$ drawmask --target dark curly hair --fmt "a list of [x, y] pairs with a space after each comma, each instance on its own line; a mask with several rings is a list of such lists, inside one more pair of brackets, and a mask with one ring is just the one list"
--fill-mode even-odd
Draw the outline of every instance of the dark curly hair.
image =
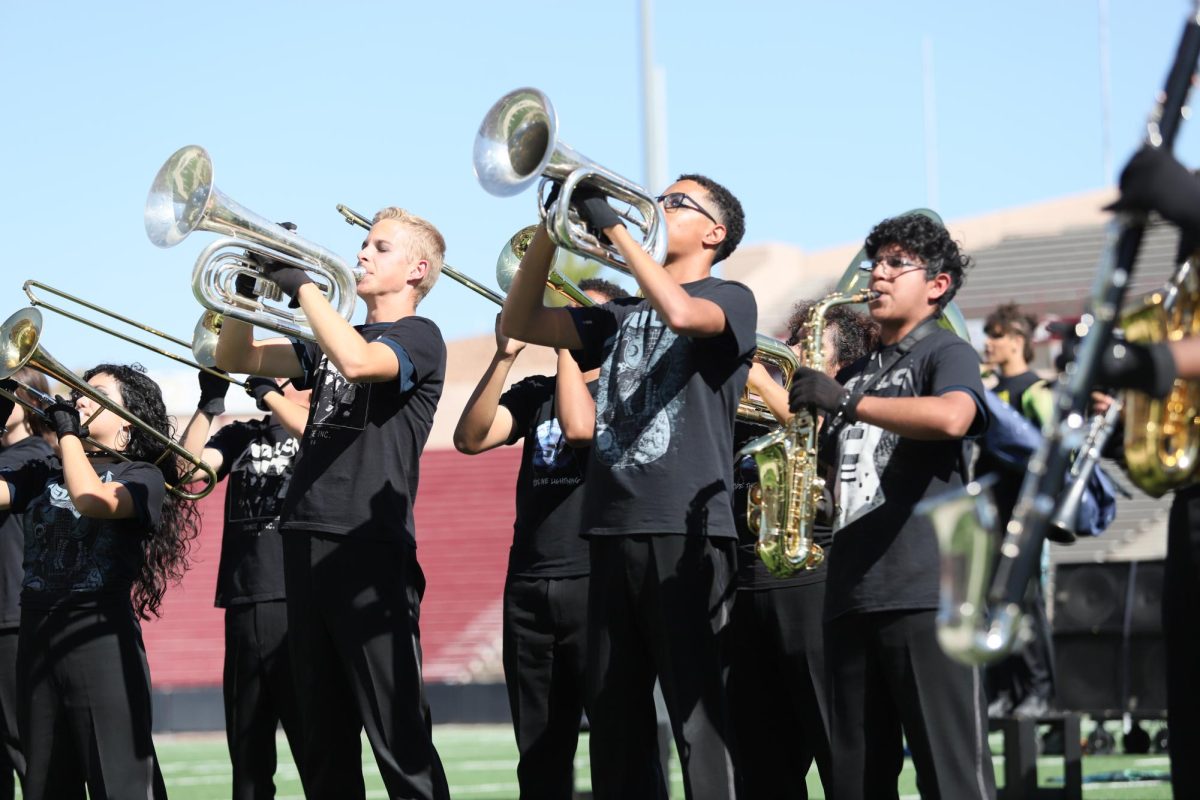
[[697, 183], [703, 187], [717, 207], [718, 216], [727, 233], [715, 252], [713, 263], [719, 263], [733, 253], [742, 239], [745, 231], [745, 217], [741, 203], [727, 188], [706, 176], [698, 174], [682, 174], [676, 181], [688, 180]]
[[1033, 334], [1037, 327], [1037, 320], [1035, 316], [1024, 312], [1015, 302], [999, 305], [985, 320], [983, 328], [985, 335], [991, 336], [995, 335], [999, 336], [1013, 334], [1023, 339], [1023, 357], [1026, 362], [1031, 362], [1034, 356], [1032, 344]]
[[[836, 368], [840, 369], [852, 363], [875, 349], [879, 338], [880, 326], [868, 316], [857, 312], [847, 305], [838, 305], [828, 309], [825, 316], [826, 330], [834, 330]], [[808, 316], [816, 301], [807, 300], [798, 302], [794, 307], [787, 324], [789, 335], [786, 343], [791, 347], [806, 339]]]
[[911, 213], [897, 217], [886, 219], [875, 226], [865, 240], [865, 250], [868, 258], [873, 260], [881, 248], [894, 244], [923, 260], [926, 265], [926, 279], [932, 279], [943, 272], [952, 280], [948, 290], [937, 300], [939, 310], [944, 308], [953, 298], [963, 282], [965, 272], [972, 264], [970, 257], [961, 253], [958, 245], [943, 225], [922, 214]]
[[[168, 492], [164, 500], [160, 524], [148, 532], [144, 542], [145, 557], [134, 585], [132, 598], [135, 611], [142, 620], [158, 615], [163, 595], [169, 583], [179, 581], [188, 567], [191, 544], [199, 532], [199, 515], [194, 503]], [[167, 414], [159, 386], [147, 376], [142, 365], [99, 364], [83, 374], [86, 381], [99, 374], [109, 374], [119, 383], [123, 407], [169, 439], [174, 437], [173, 426]], [[180, 477], [180, 466], [174, 457], [162, 457], [166, 448], [147, 432], [136, 426], [131, 426], [129, 440], [122, 453], [131, 460], [153, 463], [162, 471], [165, 482], [174, 484]]]
[[581, 280], [578, 284], [578, 288], [584, 292], [591, 291], [598, 293], [610, 300], [628, 297], [628, 293], [625, 289], [618, 285], [609, 281], [599, 278], [592, 277]]

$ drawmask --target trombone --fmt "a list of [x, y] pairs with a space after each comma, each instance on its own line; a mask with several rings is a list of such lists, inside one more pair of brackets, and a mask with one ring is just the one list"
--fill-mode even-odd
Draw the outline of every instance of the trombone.
[[[516, 233], [506, 244], [497, 261], [496, 271], [498, 284], [507, 292], [537, 227], [527, 226]], [[594, 306], [594, 301], [569, 279], [553, 268], [546, 282], [547, 287], [565, 298], [582, 306]], [[447, 264], [442, 264], [442, 273], [498, 305], [503, 305], [505, 297], [480, 283], [471, 277]], [[336, 208], [348, 223], [369, 230], [372, 224], [366, 217], [342, 204], [338, 204]]]
[[[98, 405], [97, 411], [81, 422], [85, 429], [105, 409], [146, 432], [163, 446], [163, 452], [153, 463], [157, 466], [164, 458], [173, 457], [190, 466], [175, 483], [166, 483], [167, 490], [185, 500], [198, 500], [209, 494], [218, 482], [215, 471], [200, 458], [101, 393], [46, 352], [39, 344], [42, 326], [42, 314], [35, 308], [25, 308], [11, 315], [0, 327], [0, 380], [10, 378], [23, 367], [27, 366], [68, 387], [76, 394], [87, 397]], [[49, 423], [49, 418], [41, 408], [30, 404], [14, 393], [0, 389], [0, 394], [27, 409]], [[126, 462], [131, 460], [122, 453], [102, 444], [89, 436], [85, 441], [109, 455]], [[17, 384], [46, 403], [54, 403], [55, 399], [26, 384]], [[184, 487], [197, 479], [201, 485], [194, 491]]]
[[[222, 317], [212, 311], [205, 311], [196, 324], [193, 340], [188, 342], [36, 280], [27, 280], [22, 287], [32, 306], [45, 308], [67, 318], [196, 369], [221, 378], [245, 389], [246, 383], [214, 368], [215, 364], [214, 354]], [[35, 288], [73, 303], [190, 350], [194, 358], [190, 359], [137, 338], [120, 332], [81, 315], [45, 301], [34, 292]]]

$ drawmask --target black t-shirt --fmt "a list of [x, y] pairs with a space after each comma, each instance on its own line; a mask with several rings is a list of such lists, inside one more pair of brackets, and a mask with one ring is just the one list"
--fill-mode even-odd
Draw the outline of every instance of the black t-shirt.
[[673, 333], [645, 299], [625, 298], [594, 307], [570, 309], [584, 347], [573, 354], [584, 371], [601, 366], [596, 402], [597, 421], [589, 464], [584, 503], [584, 529], [587, 536], [666, 533], [736, 538], [732, 509], [733, 422], [755, 348], [756, 303], [751, 292], [743, 285], [710, 277], [681, 286], [689, 295], [710, 300], [721, 307], [726, 317], [725, 331], [712, 338], [694, 338]]
[[[516, 490], [516, 515], [508, 568], [509, 575], [523, 577], [575, 577], [589, 574], [589, 549], [586, 540], [580, 535], [584, 480], [588, 456], [587, 448], [573, 448], [565, 441], [554, 407], [556, 382], [554, 377], [533, 376], [511, 386], [500, 399], [500, 403], [509, 409], [514, 419], [514, 434], [508, 445], [523, 437], [524, 443]], [[594, 393], [597, 382], [593, 381], [587, 386]]]
[[[921, 441], [906, 438], [864, 422], [834, 427], [829, 433], [836, 438], [836, 510], [834, 544], [829, 557], [825, 612], [828, 619], [852, 612], [930, 609], [938, 607], [938, 546], [929, 520], [912, 513], [919, 500], [962, 486], [963, 440]], [[969, 344], [949, 331], [938, 329], [916, 343], [893, 367], [868, 386], [867, 395], [892, 398], [942, 395], [952, 391], [966, 391], [976, 403], [976, 417], [968, 436], [978, 436], [988, 425], [977, 356]], [[875, 351], [840, 372], [837, 379], [852, 391], [859, 391], [896, 349], [895, 345]]]
[[282, 537], [278, 527], [278, 515], [290, 482], [298, 442], [271, 415], [263, 419], [232, 423], [219, 430], [205, 446], [221, 452], [222, 462], [217, 478], [229, 478], [226, 491], [223, 535], [217, 579], [215, 606], [225, 608], [235, 605], [285, 598], [282, 562]]
[[430, 431], [443, 386], [447, 350], [439, 328], [428, 318], [410, 316], [391, 323], [378, 323], [355, 327], [367, 342], [378, 340], [395, 350], [401, 369], [395, 380], [373, 383], [353, 383], [346, 380], [315, 343], [298, 341], [295, 345], [304, 373], [296, 388], [312, 388], [310, 413], [281, 516], [283, 530], [299, 530], [380, 540], [397, 540], [416, 546], [413, 513], [419, 475], [419, 458]]
[[3, 476], [14, 488], [12, 511], [24, 514], [25, 539], [23, 584], [20, 601], [23, 608], [46, 610], [130, 604], [131, 590], [145, 560], [143, 539], [160, 524], [166, 489], [162, 472], [152, 464], [141, 462], [91, 463], [102, 482], [117, 481], [125, 485], [134, 500], [135, 516], [122, 519], [99, 519], [82, 516], [76, 511], [64, 482], [61, 469], [48, 469], [44, 462], [34, 462]]
[[[0, 629], [18, 625], [20, 620], [19, 598], [23, 576], [24, 537], [23, 515], [0, 510]], [[57, 459], [52, 448], [41, 436], [32, 435], [0, 451], [0, 473], [14, 472], [34, 461], [44, 462], [46, 471], [58, 468]]]
[[1030, 410], [1023, 401], [1024, 395], [1030, 388], [1039, 383], [1045, 383], [1036, 372], [1030, 370], [1015, 376], [1008, 376], [998, 375], [996, 384], [993, 390], [995, 394], [1024, 416], [1031, 419], [1035, 425], [1041, 426], [1046, 421], [1030, 415]]
[[[825, 562], [810, 570], [800, 570], [788, 578], [778, 578], [770, 574], [756, 551], [757, 535], [750, 531], [747, 521], [747, 498], [749, 487], [757, 481], [757, 467], [753, 457], [748, 455], [735, 465], [733, 501], [734, 520], [737, 528], [739, 542], [737, 591], [760, 591], [823, 582], [826, 578]], [[745, 444], [769, 432], [772, 428], [759, 423], [738, 419], [735, 426], [734, 452], [740, 450]], [[813, 529], [813, 541], [824, 549], [827, 559], [832, 541], [832, 532], [827, 520], [818, 517]], [[830, 488], [827, 483], [826, 494], [831, 496]]]

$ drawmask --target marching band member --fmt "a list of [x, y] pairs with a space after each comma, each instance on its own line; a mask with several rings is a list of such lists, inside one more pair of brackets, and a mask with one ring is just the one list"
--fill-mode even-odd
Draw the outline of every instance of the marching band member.
[[[463, 411], [454, 435], [456, 449], [471, 455], [524, 439], [516, 490], [516, 516], [504, 591], [503, 622], [503, 663], [519, 757], [517, 772], [521, 798], [572, 798], [574, 787], [574, 760], [584, 700], [584, 673], [587, 657], [588, 542], [580, 536], [584, 478], [595, 419], [594, 399], [599, 370], [582, 373], [568, 351], [559, 350], [557, 376], [531, 376], [501, 393], [515, 359], [526, 345], [501, 334], [497, 315], [496, 353]], [[599, 304], [628, 295], [622, 288], [597, 278], [581, 281], [578, 287]]]
[[865, 239], [873, 289], [882, 294], [868, 305], [872, 318], [881, 325], [880, 346], [833, 378], [802, 366], [795, 374], [790, 392], [791, 409], [811, 405], [827, 413], [822, 452], [837, 468], [835, 489], [838, 505], [825, 589], [826, 657], [835, 795], [842, 799], [895, 797], [904, 758], [901, 734], [908, 740], [923, 797], [994, 798], [995, 790], [980, 672], [952, 661], [938, 645], [934, 619], [938, 603], [937, 544], [929, 523], [912, 512], [920, 500], [964, 484], [963, 438], [981, 433], [987, 421], [977, 355], [968, 343], [936, 325], [941, 309], [952, 299], [970, 262], [941, 225], [916, 213], [880, 222]]
[[[24, 544], [23, 515], [5, 512], [0, 514], [0, 604], [0, 685], [0, 800], [11, 800], [15, 795], [14, 774], [23, 785], [25, 773], [25, 757], [21, 750], [17, 720], [17, 646], [20, 617], [19, 595], [22, 585]], [[0, 441], [0, 472], [15, 471], [32, 462], [50, 462], [56, 458], [49, 440], [52, 435], [41, 416], [26, 411], [25, 406], [0, 396]], [[13, 375], [13, 380], [0, 381], [0, 386], [36, 408], [41, 406], [35, 396], [24, 388], [23, 383], [46, 396], [50, 390], [44, 374], [24, 366]]]
[[[167, 492], [163, 484], [179, 478], [175, 458], [163, 458], [163, 444], [106, 408], [83, 430], [79, 414], [90, 415], [99, 408], [90, 397], [81, 397], [76, 404], [61, 400], [45, 410], [58, 437], [61, 469], [39, 460], [0, 475], [0, 508], [25, 514], [25, 555], [18, 657], [19, 723], [27, 767], [24, 794], [29, 800], [83, 798], [85, 783], [90, 797], [167, 797], [152, 738], [150, 679], [139, 621], [157, 615], [167, 583], [182, 576], [199, 518], [193, 504]], [[83, 375], [94, 389], [165, 436], [172, 434], [159, 388], [139, 368], [103, 363]], [[82, 441], [85, 435], [131, 459], [122, 462]]]
[[431, 720], [424, 692], [418, 621], [425, 581], [417, 560], [413, 513], [421, 456], [445, 379], [446, 348], [438, 327], [415, 311], [440, 274], [446, 245], [442, 236], [429, 222], [396, 207], [377, 212], [357, 260], [366, 273], [356, 288], [367, 307], [366, 324], [355, 327], [342, 318], [301, 268], [266, 264], [266, 274], [300, 305], [318, 340], [314, 343], [254, 342], [250, 325], [227, 318], [217, 346], [217, 365], [231, 372], [295, 378], [297, 387], [313, 389], [310, 413], [281, 513], [289, 647], [303, 737], [299, 767], [305, 791], [310, 798], [364, 798], [359, 735], [364, 726], [388, 793], [396, 797], [447, 798], [448, 789], [442, 764], [431, 739]]
[[712, 267], [733, 252], [745, 231], [741, 205], [728, 190], [705, 176], [685, 174], [658, 198], [666, 212], [669, 246], [664, 266], [645, 255], [601, 194], [576, 192], [577, 209], [592, 230], [614, 242], [645, 295], [588, 308], [554, 309], [543, 306], [542, 293], [555, 248], [541, 225], [518, 271], [502, 313], [502, 333], [520, 340], [572, 350], [582, 369], [600, 368], [594, 439], [588, 466], [583, 516], [590, 547], [588, 673], [593, 789], [596, 799], [660, 796], [665, 791], [655, 743], [654, 678], [659, 677], [683, 768], [685, 792], [689, 798], [731, 798], [735, 792], [726, 691], [726, 634], [733, 595], [737, 536], [731, 506], [733, 422], [755, 345], [756, 303], [746, 286], [712, 277]]
[[[734, 494], [734, 517], [739, 534], [737, 594], [732, 617], [732, 654], [730, 690], [743, 792], [751, 798], [808, 798], [804, 777], [815, 760], [826, 793], [833, 791], [823, 643], [823, 612], [826, 570], [824, 563], [788, 578], [773, 577], [755, 552], [757, 537], [746, 524], [746, 495], [750, 481], [739, 475]], [[879, 327], [871, 320], [843, 305], [828, 309], [823, 338], [826, 364], [833, 375], [874, 348]], [[747, 382], [782, 423], [790, 419], [787, 390], [773, 380], [761, 364], [754, 363]], [[798, 351], [798, 344], [807, 337], [806, 323], [812, 302], [798, 302], [788, 323], [788, 344]], [[767, 426], [739, 419], [735, 427], [735, 447], [767, 433]], [[828, 521], [818, 517], [812, 541], [828, 553], [832, 538]]]
[[201, 399], [180, 443], [212, 467], [219, 480], [229, 478], [225, 500], [224, 521], [216, 591], [216, 606], [224, 609], [225, 649], [223, 688], [226, 731], [232, 769], [232, 797], [238, 800], [273, 797], [276, 760], [276, 729], [281, 723], [295, 759], [299, 762], [301, 738], [291, 664], [288, 654], [282, 537], [278, 529], [278, 514], [291, 479], [295, 456], [308, 413], [308, 393], [277, 385], [275, 379], [250, 377], [246, 389], [268, 415], [262, 419], [228, 424], [209, 439], [212, 420], [223, 412], [229, 381], [204, 371], [198, 372]]

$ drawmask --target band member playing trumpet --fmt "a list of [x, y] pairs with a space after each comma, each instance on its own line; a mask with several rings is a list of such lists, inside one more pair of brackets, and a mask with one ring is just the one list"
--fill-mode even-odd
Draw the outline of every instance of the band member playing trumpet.
[[826, 413], [822, 452], [837, 468], [834, 487], [838, 505], [825, 589], [826, 655], [835, 796], [842, 799], [894, 797], [903, 761], [902, 733], [908, 740], [923, 797], [988, 798], [995, 794], [980, 671], [951, 661], [938, 645], [934, 619], [938, 603], [937, 544], [929, 524], [912, 512], [921, 499], [964, 484], [963, 437], [976, 435], [987, 426], [978, 357], [969, 344], [937, 325], [937, 317], [959, 288], [969, 261], [943, 227], [924, 215], [912, 214], [882, 221], [865, 240], [872, 289], [881, 294], [868, 308], [881, 329], [880, 346], [833, 378], [805, 367], [796, 370], [790, 392], [790, 408], [815, 407]]
[[[22, 584], [24, 543], [23, 515], [0, 511], [0, 645], [0, 800], [11, 800], [15, 795], [14, 774], [23, 785], [25, 773], [25, 757], [21, 750], [17, 720], [17, 646], [20, 617], [19, 596]], [[43, 405], [22, 384], [47, 396], [49, 388], [44, 374], [24, 366], [13, 375], [14, 380], [0, 381], [0, 387], [24, 400], [22, 405], [0, 396], [0, 434], [0, 472], [15, 471], [32, 462], [51, 462], [56, 459], [50, 441], [54, 437], [42, 417], [26, 410], [26, 405], [39, 408]]]
[[[165, 491], [164, 484], [178, 482], [176, 460], [165, 456], [163, 444], [143, 429], [105, 407], [84, 430], [79, 416], [100, 410], [94, 399], [84, 396], [75, 403], [61, 400], [45, 409], [60, 444], [61, 468], [40, 460], [0, 474], [0, 509], [24, 513], [25, 551], [18, 658], [19, 723], [27, 767], [24, 796], [33, 800], [84, 797], [84, 785], [91, 797], [166, 798], [166, 792], [152, 740], [150, 679], [139, 621], [157, 614], [168, 582], [181, 578], [199, 519], [193, 504]], [[159, 387], [137, 368], [103, 363], [83, 375], [91, 387], [165, 437], [172, 434]], [[127, 463], [94, 448], [93, 441], [124, 455]]]
[[297, 387], [313, 389], [310, 412], [281, 515], [289, 647], [304, 739], [299, 767], [306, 794], [312, 798], [364, 798], [359, 737], [364, 726], [389, 795], [446, 799], [448, 790], [442, 765], [431, 739], [431, 721], [423, 687], [418, 620], [425, 580], [416, 559], [413, 513], [421, 454], [445, 380], [446, 347], [434, 322], [416, 315], [416, 307], [438, 278], [446, 247], [442, 235], [427, 221], [396, 207], [377, 212], [357, 260], [365, 273], [356, 290], [367, 306], [366, 324], [354, 327], [340, 316], [305, 272], [297, 266], [265, 264], [265, 275], [299, 303], [317, 339], [315, 343], [254, 342], [250, 325], [227, 318], [217, 348], [217, 364], [227, 371], [295, 378]]
[[[745, 457], [734, 493], [734, 517], [739, 533], [737, 596], [731, 619], [733, 651], [730, 675], [730, 693], [744, 796], [756, 798], [807, 798], [804, 777], [815, 760], [826, 793], [833, 791], [823, 641], [823, 612], [826, 571], [824, 564], [783, 579], [772, 576], [756, 553], [757, 537], [746, 523], [747, 489], [756, 477], [753, 457]], [[833, 374], [873, 350], [879, 327], [868, 318], [843, 305], [831, 307], [825, 315], [825, 362]], [[750, 369], [748, 383], [782, 424], [791, 418], [787, 391], [757, 362]], [[798, 302], [788, 323], [788, 344], [796, 351], [809, 332], [805, 328], [812, 302]], [[767, 426], [739, 419], [735, 428], [736, 448], [767, 432]], [[832, 537], [828, 519], [817, 518], [814, 542], [828, 553]]]
[[705, 176], [685, 174], [657, 199], [665, 210], [669, 246], [663, 266], [644, 254], [602, 195], [575, 191], [578, 211], [595, 234], [607, 237], [617, 247], [645, 295], [589, 308], [556, 309], [543, 306], [542, 296], [554, 249], [543, 226], [538, 229], [505, 302], [501, 327], [507, 337], [572, 350], [582, 370], [600, 368], [594, 440], [588, 465], [583, 517], [590, 547], [588, 674], [593, 788], [596, 798], [654, 797], [664, 790], [655, 741], [654, 678], [659, 677], [680, 755], [687, 797], [726, 798], [735, 795], [725, 677], [728, 660], [724, 639], [733, 598], [736, 540], [731, 501], [734, 416], [755, 347], [756, 303], [747, 287], [712, 277], [712, 267], [733, 252], [745, 230], [741, 205], [728, 190]]
[[180, 442], [214, 469], [219, 480], [229, 478], [225, 498], [224, 521], [216, 591], [216, 606], [225, 610], [225, 649], [223, 691], [227, 739], [232, 769], [232, 797], [238, 800], [273, 797], [276, 760], [276, 732], [281, 723], [296, 761], [300, 760], [301, 735], [287, 641], [287, 621], [283, 569], [283, 543], [278, 527], [278, 514], [291, 479], [294, 460], [308, 413], [308, 392], [299, 392], [270, 378], [250, 377], [246, 389], [261, 410], [270, 412], [264, 419], [230, 423], [208, 438], [213, 419], [224, 412], [224, 399], [230, 382], [204, 371], [198, 372], [200, 395], [198, 406]]
[[[463, 411], [455, 432], [455, 446], [461, 453], [474, 454], [525, 439], [516, 489], [516, 517], [504, 592], [503, 664], [519, 754], [517, 773], [522, 798], [572, 798], [574, 786], [574, 760], [584, 696], [587, 634], [588, 544], [580, 535], [583, 484], [595, 418], [594, 393], [599, 370], [582, 374], [568, 351], [558, 351], [559, 368], [556, 377], [532, 376], [501, 393], [512, 365], [525, 345], [500, 333], [497, 316], [496, 354]], [[628, 295], [622, 288], [597, 278], [580, 281], [579, 288], [598, 304]]]

